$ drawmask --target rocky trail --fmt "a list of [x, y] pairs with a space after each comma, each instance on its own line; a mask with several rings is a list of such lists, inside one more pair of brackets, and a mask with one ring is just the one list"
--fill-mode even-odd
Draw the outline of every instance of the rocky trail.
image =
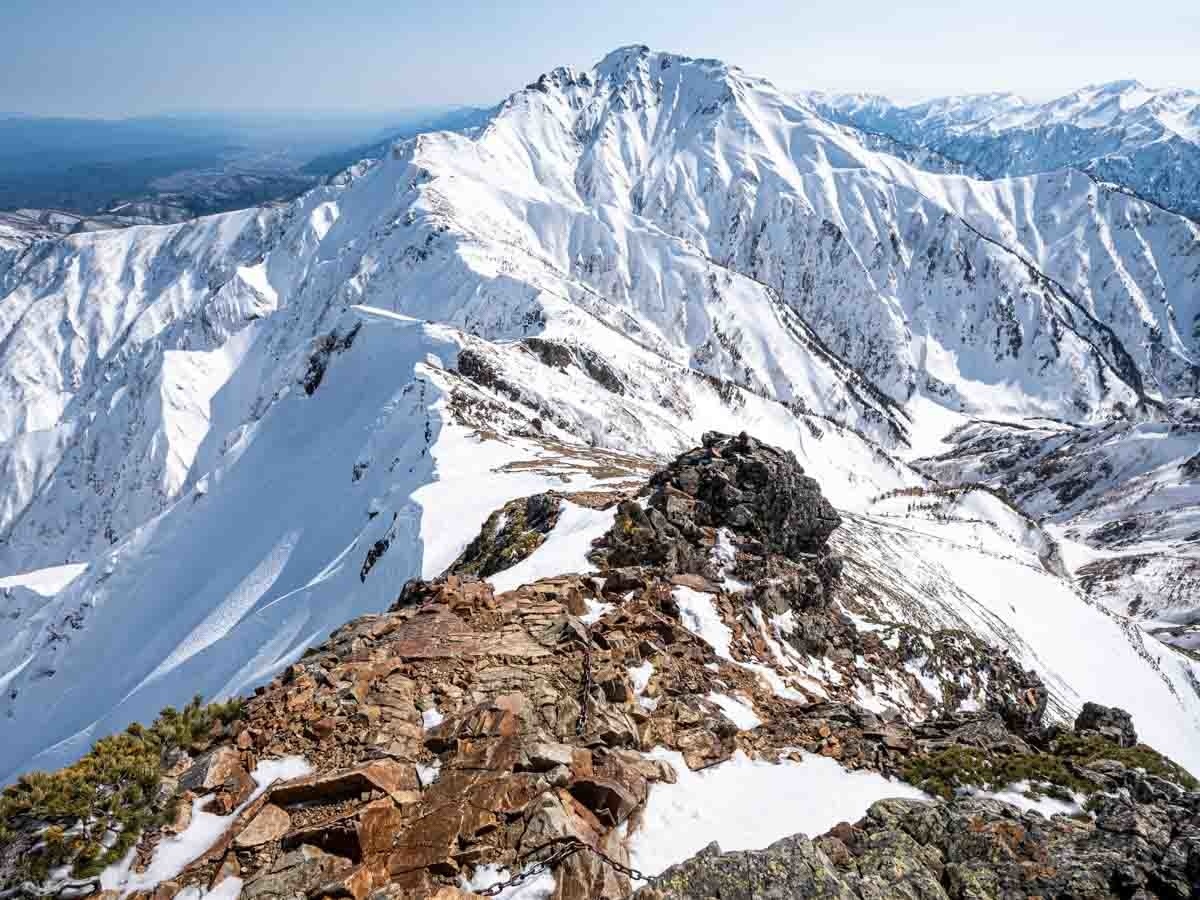
[[[1048, 691], [1037, 675], [967, 632], [870, 621], [855, 613], [842, 559], [829, 542], [842, 520], [792, 455], [748, 438], [711, 434], [644, 484], [572, 495], [542, 494], [505, 504], [441, 578], [408, 582], [389, 611], [351, 621], [187, 745], [158, 751], [153, 802], [174, 815], [144, 830], [122, 859], [93, 875], [79, 873], [89, 839], [111, 849], [118, 838], [109, 785], [85, 816], [48, 815], [43, 783], [27, 777], [6, 791], [10, 812], [0, 831], [0, 897], [188, 898], [507, 898], [992, 897], [1190, 897], [1200, 890], [1200, 795], [1186, 772], [1138, 741], [1124, 712], [1088, 703], [1071, 729], [1046, 722]], [[535, 558], [570, 514], [567, 505], [611, 513], [612, 525], [590, 550], [591, 572], [562, 572], [503, 591], [484, 579]], [[760, 844], [721, 851], [721, 818], [751, 817]], [[33, 862], [53, 851], [57, 864], [33, 881]], [[868, 694], [893, 699], [880, 713], [862, 701]]]

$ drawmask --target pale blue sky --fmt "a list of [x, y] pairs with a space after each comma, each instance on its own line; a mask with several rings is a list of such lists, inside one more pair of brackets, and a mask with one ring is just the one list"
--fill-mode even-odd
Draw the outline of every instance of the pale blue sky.
[[763, 0], [710, 4], [669, 0], [583, 4], [535, 2], [504, 6], [463, 0], [400, 2], [396, 0], [331, 0], [319, 3], [291, 3], [280, 0], [156, 0], [0, 0], [0, 110], [45, 114], [124, 115], [195, 109], [299, 109], [388, 110], [424, 105], [493, 103], [555, 65], [589, 66], [614, 47], [637, 42], [695, 56], [718, 56], [790, 89], [869, 90], [911, 100], [942, 93], [1011, 90], [1041, 99], [1088, 83], [1134, 77], [1154, 86], [1200, 87], [1200, 4], [1192, 0], [1021, 0], [925, 5], [879, 0], [810, 3]]

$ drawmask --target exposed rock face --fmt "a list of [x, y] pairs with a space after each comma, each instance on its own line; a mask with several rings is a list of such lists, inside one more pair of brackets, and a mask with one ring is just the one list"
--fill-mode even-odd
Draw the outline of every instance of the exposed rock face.
[[775, 553], [794, 559], [819, 552], [841, 520], [813, 478], [807, 476], [793, 454], [762, 443], [744, 433], [734, 438], [712, 432], [705, 434], [702, 447], [685, 453], [650, 481], [665, 499], [674, 489], [695, 500], [694, 514], [697, 524], [729, 528], [758, 541], [767, 553]]
[[734, 437], [712, 432], [705, 434], [702, 447], [686, 452], [650, 480], [652, 491], [645, 510], [631, 500], [620, 506], [618, 522], [598, 554], [611, 567], [639, 564], [657, 565], [673, 572], [712, 573], [706, 562], [714, 540], [710, 529], [727, 528], [737, 533], [749, 551], [761, 555], [776, 554], [795, 561], [816, 557], [841, 521], [815, 480], [807, 476], [793, 454], [766, 445], [744, 434]]
[[1133, 747], [1138, 743], [1137, 734], [1132, 722], [1132, 718], [1128, 712], [1119, 708], [1111, 708], [1092, 702], [1086, 702], [1075, 722], [1075, 730], [1082, 733], [1094, 732], [1108, 738], [1123, 747]]
[[[840, 564], [825, 544], [839, 518], [792, 457], [747, 438], [711, 435], [651, 481], [646, 504], [626, 499], [593, 555], [598, 573], [545, 578], [501, 594], [476, 576], [513, 566], [553, 528], [562, 504], [553, 494], [524, 498], [499, 509], [448, 574], [433, 581], [410, 580], [389, 612], [351, 621], [249, 700], [237, 728], [214, 736], [197, 759], [182, 755], [163, 781], [163, 794], [212, 795], [211, 811], [236, 814], [226, 832], [172, 882], [153, 891], [154, 900], [237, 876], [245, 897], [374, 900], [464, 896], [461, 883], [485, 863], [515, 872], [565, 847], [553, 866], [556, 900], [629, 897], [627, 845], [656, 783], [675, 781], [676, 769], [648, 753], [657, 746], [677, 751], [692, 770], [720, 764], [738, 751], [768, 761], [805, 751], [836, 759], [846, 767], [905, 777], [949, 797], [1015, 760], [1046, 775], [1037, 787], [1092, 792], [1095, 819], [1046, 821], [992, 801], [959, 798], [931, 804], [879, 803], [864, 820], [814, 840], [798, 837], [749, 854], [707, 853], [656, 878], [646, 897], [883, 897], [902, 884], [910, 896], [980, 898], [1041, 895], [1102, 896], [1117, 883], [1145, 887], [1147, 896], [1174, 897], [1200, 869], [1197, 798], [1178, 784], [1183, 774], [1139, 744], [1124, 712], [1088, 705], [1074, 735], [1042, 727], [1047, 691], [1036, 677], [969, 634], [887, 622], [860, 629], [832, 598]], [[269, 787], [248, 803], [256, 762], [287, 755], [304, 756], [314, 773]], [[762, 724], [742, 731], [713, 699], [718, 693], [745, 705]], [[159, 838], [187, 826], [182, 821], [145, 834], [136, 865], [145, 866]], [[865, 708], [863, 697], [925, 697], [905, 710]], [[816, 686], [781, 664], [784, 654], [829, 678]], [[1068, 768], [1056, 755], [1056, 740], [1075, 741]], [[61, 885], [60, 900], [89, 891]], [[702, 637], [697, 609], [712, 623]], [[1165, 777], [1132, 771], [1145, 763]], [[1062, 852], [1071, 866], [1050, 865]]]
[[488, 517], [479, 535], [463, 552], [448, 569], [446, 574], [472, 576], [484, 578], [511, 567], [529, 556], [541, 543], [558, 522], [562, 507], [562, 500], [556, 495], [547, 493], [535, 495], [511, 501]]
[[853, 892], [843, 879], [837, 876], [832, 863], [816, 844], [801, 834], [778, 841], [763, 850], [722, 853], [716, 843], [711, 844], [690, 860], [669, 869], [634, 895], [639, 900], [690, 900], [694, 898], [721, 898], [725, 900], [790, 900], [794, 898], [855, 898], [862, 895]]
[[[1074, 768], [1090, 785], [1090, 800], [1076, 815], [1047, 817], [994, 800], [961, 796], [933, 803], [894, 798], [877, 802], [858, 823], [840, 825], [814, 840], [796, 834], [761, 850], [724, 853], [714, 843], [697, 856], [662, 873], [635, 895], [640, 900], [709, 897], [737, 900], [756, 898], [839, 898], [916, 897], [955, 900], [1020, 897], [1185, 898], [1200, 896], [1200, 794], [1168, 779], [1111, 759], [1098, 759]], [[954, 725], [944, 720], [916, 730], [917, 745], [928, 751], [940, 747], [972, 747], [998, 758], [1030, 752], [1030, 746], [1009, 731], [997, 717]], [[1104, 735], [1115, 747], [1134, 747], [1131, 720], [1126, 712], [1087, 702], [1077, 721], [1075, 734], [1084, 740]]]
[[708, 897], [736, 900], [756, 898], [853, 898], [918, 897], [934, 900], [1025, 897], [1150, 898], [1189, 898], [1200, 895], [1200, 797], [1157, 778], [1118, 768], [1109, 782], [1112, 793], [1099, 794], [1090, 815], [1046, 817], [993, 800], [964, 799], [935, 803], [898, 799], [878, 801], [856, 825], [839, 825], [820, 838], [788, 837], [763, 850], [721, 854], [714, 844], [696, 857], [663, 872], [635, 896], [641, 900], [669, 900]]

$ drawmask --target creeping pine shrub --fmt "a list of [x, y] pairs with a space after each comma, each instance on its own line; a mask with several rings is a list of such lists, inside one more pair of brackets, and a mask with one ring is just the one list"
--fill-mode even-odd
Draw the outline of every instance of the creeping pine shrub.
[[1015, 782], [1027, 781], [1041, 793], [1068, 798], [1073, 791], [1087, 792], [1092, 785], [1069, 770], [1061, 759], [1051, 754], [1033, 753], [991, 754], [972, 747], [953, 746], [928, 755], [911, 759], [903, 769], [903, 778], [929, 793], [946, 798], [952, 798], [958, 789], [974, 787], [1000, 790]]
[[1031, 792], [1069, 800], [1074, 793], [1090, 795], [1098, 789], [1094, 782], [1077, 774], [1077, 768], [1101, 760], [1114, 760], [1130, 768], [1140, 768], [1192, 790], [1196, 789], [1197, 781], [1186, 770], [1147, 746], [1123, 747], [1101, 736], [1067, 734], [1058, 738], [1048, 752], [993, 754], [974, 748], [956, 745], [930, 754], [909, 759], [902, 771], [904, 779], [929, 793], [950, 799], [957, 790], [971, 787], [1001, 790], [1017, 782], [1029, 782]]
[[1138, 768], [1177, 784], [1188, 790], [1196, 790], [1200, 783], [1187, 770], [1155, 750], [1143, 744], [1138, 744], [1132, 747], [1123, 747], [1097, 734], [1084, 735], [1068, 734], [1059, 738], [1054, 744], [1054, 752], [1082, 765], [1099, 760], [1113, 760], [1121, 763], [1128, 768]]
[[134, 723], [123, 733], [99, 739], [83, 759], [54, 773], [36, 772], [25, 775], [0, 794], [0, 853], [24, 835], [40, 831], [36, 845], [21, 858], [18, 876], [41, 884], [52, 870], [70, 863], [73, 876], [89, 878], [123, 857], [143, 830], [159, 825], [175, 816], [176, 797], [163, 804], [158, 795], [165, 758], [176, 750], [192, 750], [203, 744], [217, 724], [225, 725], [243, 715], [243, 704], [240, 700], [204, 705], [199, 695], [181, 710], [166, 707], [149, 727]]

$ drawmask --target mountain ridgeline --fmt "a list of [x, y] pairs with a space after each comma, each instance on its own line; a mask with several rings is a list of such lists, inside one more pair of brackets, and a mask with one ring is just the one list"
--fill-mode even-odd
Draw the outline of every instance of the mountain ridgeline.
[[[175, 223], [71, 233], [10, 216], [0, 231], [0, 781], [43, 769], [80, 774], [111, 813], [103, 766], [136, 764], [138, 841], [105, 835], [100, 813], [52, 847], [55, 867], [21, 868], [49, 815], [40, 775], [9, 796], [19, 828], [0, 834], [0, 875], [66, 899], [96, 890], [224, 892], [216, 896], [457, 896], [524, 870], [535, 838], [566, 846], [538, 896], [689, 896], [759, 863], [702, 847], [760, 852], [792, 873], [834, 866], [817, 896], [872, 896], [873, 847], [902, 845], [926, 897], [1009, 896], [1024, 882], [1029, 894], [1186, 897], [1196, 855], [1192, 772], [1200, 771], [1200, 462], [1200, 228], [1179, 203], [1150, 195], [1167, 162], [1130, 153], [1144, 182], [1125, 184], [1083, 162], [1033, 164], [1014, 149], [972, 153], [933, 137], [1138, 121], [1191, 121], [1186, 96], [1145, 98], [1138, 87], [1091, 89], [1040, 110], [1006, 95], [900, 109], [875, 98], [795, 97], [733, 66], [631, 46], [587, 68], [548, 71], [463, 128], [400, 139], [292, 200]], [[1019, 854], [991, 882], [977, 864], [928, 869], [928, 859], [957, 853], [964, 820]], [[209, 730], [161, 739], [186, 699], [250, 696], [247, 706], [185, 709]], [[187, 860], [167, 850], [220, 814], [223, 831]], [[714, 817], [708, 811], [757, 801], [764, 794], [821, 798]], [[143, 816], [151, 788], [194, 815]], [[1049, 874], [1034, 863], [1060, 850], [1083, 863]], [[1144, 844], [1117, 825], [1156, 822]]]

